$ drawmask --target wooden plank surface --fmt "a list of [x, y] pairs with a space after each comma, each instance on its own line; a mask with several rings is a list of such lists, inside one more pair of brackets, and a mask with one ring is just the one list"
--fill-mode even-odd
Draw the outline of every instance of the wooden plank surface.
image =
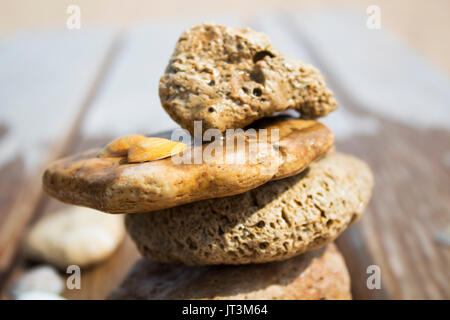
[[111, 30], [101, 30], [90, 32], [71, 33], [67, 30], [54, 30], [37, 33], [20, 33], [0, 40], [0, 101], [2, 106], [0, 110], [0, 174], [2, 178], [0, 184], [0, 287], [16, 254], [20, 239], [27, 224], [35, 211], [41, 195], [41, 177], [44, 166], [50, 161], [60, 156], [66, 144], [72, 137], [73, 129], [80, 117], [105, 61], [113, 41], [115, 32]]
[[[310, 15], [264, 14], [244, 23], [269, 34], [275, 44], [286, 53], [312, 63], [324, 72], [328, 83], [336, 93], [341, 108], [323, 121], [336, 133], [338, 149], [354, 154], [368, 162], [375, 174], [376, 184], [372, 201], [360, 222], [345, 232], [338, 241], [352, 275], [354, 298], [449, 298], [449, 249], [438, 246], [434, 240], [435, 233], [441, 231], [449, 222], [450, 205], [447, 190], [450, 185], [448, 153], [450, 142], [448, 128], [449, 87], [447, 77], [437, 71], [421, 58], [384, 32], [370, 34], [360, 13], [321, 11]], [[87, 84], [94, 92], [80, 101], [71, 112], [85, 111], [72, 135], [74, 139], [60, 138], [52, 142], [65, 144], [64, 155], [102, 144], [117, 136], [130, 133], [153, 134], [176, 127], [159, 105], [157, 84], [177, 38], [185, 26], [207, 20], [237, 26], [243, 23], [225, 16], [150, 23], [136, 26], [123, 34], [119, 46], [114, 49], [114, 57], [104, 72], [99, 85]], [[82, 273], [82, 290], [65, 291], [64, 296], [73, 299], [102, 299], [118, 284], [138, 255], [128, 237], [115, 255], [103, 263]], [[379, 265], [382, 271], [382, 290], [368, 290], [365, 282], [367, 278], [366, 267], [372, 264]], [[31, 206], [37, 216], [62, 208], [62, 204], [43, 196], [38, 206], [35, 200]], [[30, 266], [20, 255], [9, 277], [10, 282]], [[5, 136], [6, 129], [0, 128], [0, 139]], [[410, 112], [414, 109], [424, 110], [427, 114]]]
[[[315, 13], [293, 15], [263, 16], [255, 22], [277, 42], [279, 47], [295, 56], [301, 56], [324, 72], [329, 85], [335, 93], [340, 104], [340, 109], [322, 121], [328, 125], [336, 135], [338, 149], [355, 155], [365, 160], [374, 172], [376, 184], [372, 200], [360, 223], [352, 227], [339, 238], [338, 244], [344, 253], [352, 274], [354, 296], [358, 298], [449, 299], [450, 267], [449, 250], [435, 242], [436, 234], [450, 224], [450, 201], [448, 194], [450, 179], [446, 155], [450, 149], [450, 85], [447, 77], [391, 36], [382, 31], [374, 31], [366, 28], [364, 17], [353, 12], [334, 9]], [[366, 269], [372, 263], [381, 267], [383, 286], [380, 292], [368, 290], [365, 282], [367, 278]]]
[[241, 25], [237, 18], [225, 15], [217, 15], [213, 16], [204, 16], [140, 24], [126, 31], [116, 60], [102, 86], [101, 90], [95, 100], [87, 111], [82, 123], [78, 150], [82, 150], [90, 146], [92, 140], [98, 147], [98, 140], [108, 141], [119, 136], [134, 133], [150, 135], [174, 129], [178, 126], [161, 107], [158, 92], [159, 80], [165, 69], [178, 38], [184, 29], [201, 21], [211, 21], [237, 27]]
[[[200, 21], [214, 21], [232, 26], [240, 26], [237, 19], [224, 15], [217, 15], [213, 17], [207, 16], [142, 24], [122, 33], [120, 43], [115, 47], [114, 59], [112, 63], [108, 64], [108, 69], [89, 104], [86, 108], [80, 123], [76, 138], [67, 147], [63, 154], [71, 154], [102, 145], [119, 136], [133, 133], [158, 135], [162, 132], [178, 127], [165, 112], [160, 105], [158, 93], [159, 78], [163, 73], [178, 38], [184, 29]], [[132, 241], [127, 236], [125, 241], [114, 255], [105, 262], [93, 268], [82, 270], [82, 290], [66, 290], [64, 296], [71, 299], [104, 299], [113, 288], [117, 286], [133, 263], [139, 256]], [[65, 207], [61, 203], [44, 195], [39, 210], [39, 215], [43, 215]], [[30, 266], [22, 259], [18, 264], [12, 279], [14, 279]]]

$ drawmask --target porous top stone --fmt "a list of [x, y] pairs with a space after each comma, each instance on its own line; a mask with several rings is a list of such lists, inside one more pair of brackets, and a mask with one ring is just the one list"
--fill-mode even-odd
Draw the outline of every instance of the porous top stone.
[[288, 300], [351, 299], [350, 286], [350, 278], [343, 258], [333, 243], [325, 247], [284, 261], [257, 265], [233, 266], [193, 267], [161, 264], [145, 259], [138, 260], [120, 287], [110, 295], [109, 299], [139, 299], [143, 300], [164, 299], [238, 299], [267, 300], [284, 299]]
[[241, 128], [260, 118], [289, 109], [297, 110], [304, 116], [315, 118], [325, 116], [338, 107], [332, 93], [326, 86], [323, 76], [311, 65], [285, 56], [273, 47], [265, 35], [249, 29], [236, 29], [214, 24], [202, 24], [187, 29], [180, 37], [164, 74], [160, 80], [159, 93], [162, 105], [175, 122], [193, 133], [194, 120], [203, 120], [203, 130], [214, 128], [224, 131], [228, 128]]
[[[247, 135], [248, 131], [237, 133], [224, 139], [186, 149], [185, 154], [180, 157], [181, 163], [170, 158], [149, 162], [129, 164], [122, 157], [102, 158], [97, 157], [98, 150], [93, 150], [54, 162], [45, 172], [43, 178], [44, 190], [50, 195], [62, 201], [77, 205], [81, 205], [111, 213], [148, 212], [172, 207], [200, 200], [228, 196], [245, 192], [269, 181], [297, 174], [303, 170], [314, 160], [324, 155], [333, 145], [333, 135], [329, 129], [315, 120], [289, 119], [282, 117], [274, 117], [260, 122], [255, 128], [259, 129], [263, 128], [267, 129], [267, 139], [258, 131], [254, 134]], [[208, 160], [208, 150], [222, 150], [223, 161], [218, 161], [214, 158]], [[194, 155], [200, 153], [202, 160], [196, 165]], [[227, 150], [226, 146], [234, 141], [237, 146]], [[272, 140], [272, 132], [277, 132], [279, 139]], [[238, 143], [238, 137], [244, 138], [244, 143]]]
[[192, 265], [235, 264], [262, 263], [283, 260], [322, 246], [332, 241], [344, 230], [360, 216], [370, 199], [373, 182], [373, 176], [368, 166], [363, 162], [351, 156], [337, 153], [314, 162], [303, 173], [289, 178], [270, 182], [248, 192], [235, 196], [201, 201], [149, 214], [137, 213], [127, 215], [125, 221], [127, 230], [142, 255], [157, 262]]

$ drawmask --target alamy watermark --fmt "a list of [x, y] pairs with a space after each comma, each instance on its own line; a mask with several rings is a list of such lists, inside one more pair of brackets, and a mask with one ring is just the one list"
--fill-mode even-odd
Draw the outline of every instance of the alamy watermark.
[[81, 29], [81, 10], [79, 6], [77, 5], [69, 5], [66, 10], [66, 13], [69, 14], [69, 15], [66, 22], [67, 29], [72, 30], [77, 30]]
[[366, 23], [367, 28], [371, 30], [377, 30], [381, 29], [381, 9], [379, 6], [375, 5], [369, 5], [366, 10], [366, 14], [368, 15]]
[[67, 289], [72, 290], [76, 289], [79, 290], [81, 289], [81, 270], [79, 266], [77, 265], [69, 265], [66, 270], [66, 273], [69, 274], [69, 275], [66, 281], [66, 285]]
[[369, 276], [366, 281], [366, 285], [369, 290], [380, 289], [381, 289], [381, 268], [377, 265], [369, 265], [366, 270], [366, 272]]
[[265, 129], [227, 129], [224, 133], [217, 129], [212, 128], [202, 131], [202, 121], [194, 121], [194, 136], [192, 137], [187, 130], [181, 129], [175, 129], [172, 133], [171, 140], [181, 142], [191, 147], [187, 149], [183, 152], [172, 156], [172, 161], [176, 164], [214, 164], [247, 165], [258, 164], [270, 161], [272, 164], [280, 159], [279, 154], [279, 129], [275, 128]]

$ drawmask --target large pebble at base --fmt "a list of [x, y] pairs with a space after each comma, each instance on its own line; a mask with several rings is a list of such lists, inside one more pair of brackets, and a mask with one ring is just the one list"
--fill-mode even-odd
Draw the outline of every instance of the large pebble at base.
[[116, 249], [124, 237], [125, 232], [122, 215], [107, 215], [94, 210], [82, 207], [69, 207], [69, 208], [47, 216], [40, 220], [30, 231], [25, 242], [25, 254], [31, 259], [46, 262], [64, 270], [70, 265], [76, 265], [80, 267], [88, 266], [99, 262], [110, 256]]

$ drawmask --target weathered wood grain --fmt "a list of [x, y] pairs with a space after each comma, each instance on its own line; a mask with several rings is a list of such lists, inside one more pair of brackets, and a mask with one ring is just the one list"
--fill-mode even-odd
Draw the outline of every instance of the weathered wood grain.
[[50, 161], [60, 156], [62, 151], [73, 136], [73, 131], [91, 96], [112, 45], [115, 32], [111, 30], [73, 33], [67, 30], [57, 30], [38, 33], [26, 33], [9, 38], [1, 39], [0, 60], [0, 99], [2, 106], [0, 110], [0, 122], [2, 129], [0, 140], [0, 170], [2, 177], [0, 184], [0, 288], [12, 263], [25, 227], [35, 211], [41, 195], [41, 176], [45, 165]]
[[81, 127], [82, 138], [105, 137], [115, 137], [132, 133], [151, 134], [176, 128], [177, 124], [173, 122], [161, 106], [158, 92], [159, 80], [164, 72], [177, 40], [185, 28], [204, 21], [213, 21], [233, 26], [240, 26], [239, 22], [235, 17], [224, 16], [189, 18], [141, 24], [125, 32], [125, 39], [117, 60], [104, 84], [103, 89], [96, 100], [88, 111]]
[[[157, 22], [139, 25], [124, 32], [116, 52], [114, 62], [110, 64], [105, 76], [94, 97], [90, 102], [80, 122], [79, 130], [76, 134], [76, 139], [64, 150], [64, 154], [71, 154], [102, 145], [119, 136], [134, 133], [170, 136], [167, 131], [177, 127], [160, 105], [158, 93], [159, 78], [163, 73], [178, 38], [184, 29], [200, 21], [211, 20], [229, 25], [238, 25], [238, 21], [232, 17], [223, 15], [212, 18], [206, 17], [183, 19], [176, 21]], [[82, 271], [82, 290], [66, 290], [64, 296], [71, 299], [101, 299], [106, 297], [112, 289], [119, 284], [132, 264], [139, 256], [132, 241], [128, 237], [116, 253], [106, 262]], [[39, 215], [54, 211], [62, 207], [58, 201], [51, 199], [44, 195]], [[18, 268], [27, 269], [23, 262], [18, 264]]]
[[[450, 186], [449, 153], [450, 148], [449, 117], [449, 79], [431, 66], [419, 56], [383, 31], [370, 31], [365, 26], [364, 12], [351, 12], [335, 10], [306, 14], [264, 14], [252, 20], [251, 26], [268, 34], [281, 51], [309, 62], [321, 69], [342, 107], [322, 121], [336, 133], [338, 149], [355, 155], [368, 162], [374, 172], [376, 183], [372, 200], [361, 221], [349, 228], [337, 241], [352, 275], [354, 299], [410, 298], [417, 299], [450, 299], [450, 253], [448, 248], [435, 243], [435, 234], [450, 224], [450, 202], [448, 191]], [[185, 21], [156, 23], [138, 26], [126, 33], [121, 47], [102, 84], [89, 101], [79, 127], [63, 153], [67, 154], [103, 144], [117, 136], [130, 133], [155, 134], [160, 131], [172, 129], [176, 126], [163, 112], [157, 96], [157, 83], [180, 32], [186, 26], [202, 20], [194, 19]], [[119, 283], [138, 255], [132, 242], [127, 238], [114, 256], [98, 266], [82, 271], [82, 290], [66, 291], [63, 295], [71, 299], [102, 299]], [[366, 285], [367, 276], [366, 269], [371, 263], [380, 266], [382, 273], [382, 290], [369, 290]], [[35, 210], [37, 216], [60, 208], [61, 204], [44, 196]], [[21, 172], [24, 165], [12, 160], [1, 172]], [[0, 191], [9, 192], [8, 186], [18, 181], [16, 175], [6, 175], [6, 183], [0, 182]], [[16, 276], [30, 266], [19, 256], [12, 274]], [[228, 18], [209, 19], [232, 26], [240, 24]], [[4, 139], [9, 129], [4, 123], [0, 128], [0, 139]], [[0, 199], [0, 206], [11, 206], [6, 196]], [[36, 205], [35, 200], [29, 209]]]
[[[347, 11], [334, 10], [308, 14], [267, 16], [255, 22], [276, 41], [281, 38], [279, 45], [292, 55], [302, 56], [325, 73], [328, 84], [336, 94], [340, 107], [335, 113], [323, 120], [336, 133], [338, 149], [354, 154], [368, 162], [374, 172], [376, 184], [372, 200], [361, 221], [342, 235], [338, 242], [352, 273], [354, 298], [440, 299], [448, 299], [450, 295], [450, 264], [448, 248], [440, 246], [435, 242], [435, 234], [450, 223], [450, 199], [445, 195], [450, 186], [450, 174], [444, 159], [450, 147], [449, 118], [450, 87], [447, 77], [433, 68], [416, 54], [382, 31], [374, 31], [366, 28], [364, 17]], [[380, 266], [382, 273], [382, 292], [368, 290], [365, 282], [367, 278], [366, 269], [371, 263]]]

